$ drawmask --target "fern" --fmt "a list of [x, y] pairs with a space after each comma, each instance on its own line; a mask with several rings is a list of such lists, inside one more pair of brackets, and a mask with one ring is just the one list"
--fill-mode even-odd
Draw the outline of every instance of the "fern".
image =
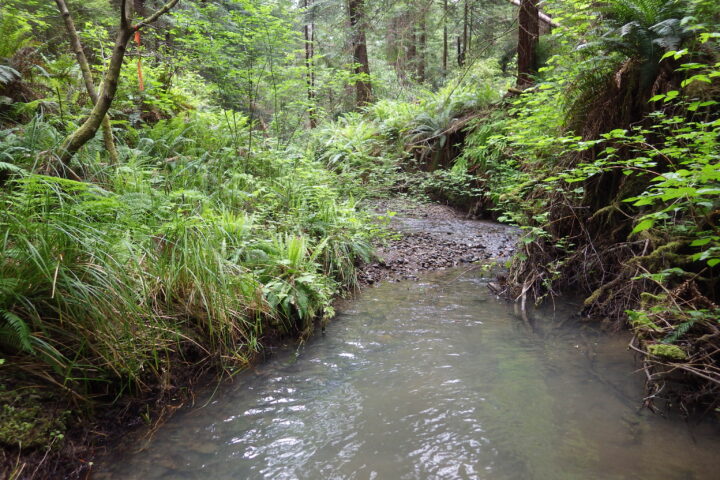
[[676, 329], [662, 340], [662, 343], [667, 344], [671, 344], [675, 342], [687, 333], [694, 324], [696, 320], [692, 319], [678, 325]]
[[0, 65], [0, 85], [7, 85], [20, 79], [22, 75], [18, 71], [11, 67], [6, 65]]
[[599, 43], [632, 58], [638, 58], [646, 62], [657, 64], [664, 51], [676, 49], [690, 33], [682, 24], [681, 18], [685, 17], [687, 6], [678, 1], [650, 0], [611, 0], [601, 10], [606, 19], [610, 29], [601, 39]]
[[26, 170], [16, 165], [6, 162], [0, 161], [0, 172], [7, 172], [22, 175], [28, 174]]
[[33, 352], [31, 341], [32, 337], [29, 327], [22, 319], [13, 313], [4, 309], [0, 309], [0, 315], [5, 321], [5, 325], [0, 326], [0, 343], [23, 352]]

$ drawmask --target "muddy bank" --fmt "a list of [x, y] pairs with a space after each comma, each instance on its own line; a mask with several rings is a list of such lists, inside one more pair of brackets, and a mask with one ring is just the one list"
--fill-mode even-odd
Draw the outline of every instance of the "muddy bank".
[[396, 281], [406, 279], [415, 279], [423, 272], [455, 267], [466, 264], [497, 262], [502, 263], [511, 257], [513, 247], [519, 233], [517, 228], [488, 221], [470, 219], [464, 214], [448, 206], [435, 204], [421, 204], [405, 202], [385, 202], [377, 203], [374, 208], [378, 215], [387, 216], [387, 212], [394, 212], [388, 226], [395, 234], [382, 242], [377, 247], [377, 259], [362, 267], [359, 278], [362, 285], [372, 285], [383, 280]]

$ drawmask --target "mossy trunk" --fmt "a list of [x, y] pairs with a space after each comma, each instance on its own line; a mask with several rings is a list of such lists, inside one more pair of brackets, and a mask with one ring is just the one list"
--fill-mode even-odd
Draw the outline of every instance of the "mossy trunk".
[[104, 76], [99, 95], [89, 116], [79, 128], [65, 139], [57, 154], [61, 163], [60, 167], [67, 173], [69, 169], [69, 164], [73, 157], [89, 140], [93, 138], [102, 124], [111, 105], [118, 87], [118, 82], [128, 42], [131, 38], [133, 33], [154, 22], [177, 4], [179, 0], [170, 0], [154, 13], [136, 25], [131, 24], [133, 13], [133, 5], [128, 3], [127, 0], [121, 0], [120, 7], [120, 24], [115, 41], [109, 66]]
[[[65, 24], [71, 46], [75, 55], [81, 70], [86, 89], [94, 105], [98, 104], [98, 96], [92, 76], [91, 71], [72, 17], [64, 0], [55, 0]], [[102, 119], [102, 124], [104, 142], [110, 158], [111, 163], [116, 164], [119, 158], [113, 137], [109, 118], [106, 113]]]
[[63, 142], [59, 152], [60, 161], [67, 167], [73, 157], [89, 140], [93, 138], [100, 127], [111, 105], [118, 87], [118, 81], [128, 42], [132, 35], [132, 30], [126, 27], [120, 29], [117, 34], [109, 67], [102, 82], [101, 92], [93, 109], [84, 123]]

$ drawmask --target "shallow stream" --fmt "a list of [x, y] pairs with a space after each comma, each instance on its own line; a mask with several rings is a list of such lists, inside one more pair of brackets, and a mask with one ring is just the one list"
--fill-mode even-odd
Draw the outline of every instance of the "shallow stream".
[[643, 396], [641, 375], [637, 374], [626, 335], [610, 335], [571, 315], [578, 307], [568, 303], [532, 313], [532, 326], [488, 292], [481, 269], [467, 267], [424, 275], [418, 282], [384, 283], [368, 289], [344, 306], [324, 334], [318, 333], [302, 347], [281, 352], [267, 362], [239, 376], [193, 408], [177, 414], [155, 434], [151, 443], [141, 453], [117, 455], [95, 478], [140, 479], [517, 479], [720, 479], [720, 437], [717, 426], [707, 423], [697, 425], [637, 410]]

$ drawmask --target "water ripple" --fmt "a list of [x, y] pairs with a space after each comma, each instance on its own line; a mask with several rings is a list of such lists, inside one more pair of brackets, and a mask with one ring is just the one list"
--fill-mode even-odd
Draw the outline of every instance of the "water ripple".
[[178, 414], [158, 432], [149, 451], [135, 456], [119, 458], [97, 475], [95, 479], [364, 479], [485, 479], [489, 480], [538, 479], [714, 478], [718, 463], [715, 454], [720, 445], [713, 427], [702, 426], [691, 433], [684, 424], [637, 414], [636, 407], [642, 393], [639, 380], [634, 379], [625, 340], [601, 335], [581, 325], [556, 320], [564, 313], [538, 312], [534, 331], [512, 313], [512, 307], [495, 301], [480, 288], [485, 280], [470, 273], [447, 272], [418, 283], [386, 284], [367, 291], [331, 324], [325, 335], [312, 338], [299, 350], [286, 352], [238, 378], [201, 409]]

